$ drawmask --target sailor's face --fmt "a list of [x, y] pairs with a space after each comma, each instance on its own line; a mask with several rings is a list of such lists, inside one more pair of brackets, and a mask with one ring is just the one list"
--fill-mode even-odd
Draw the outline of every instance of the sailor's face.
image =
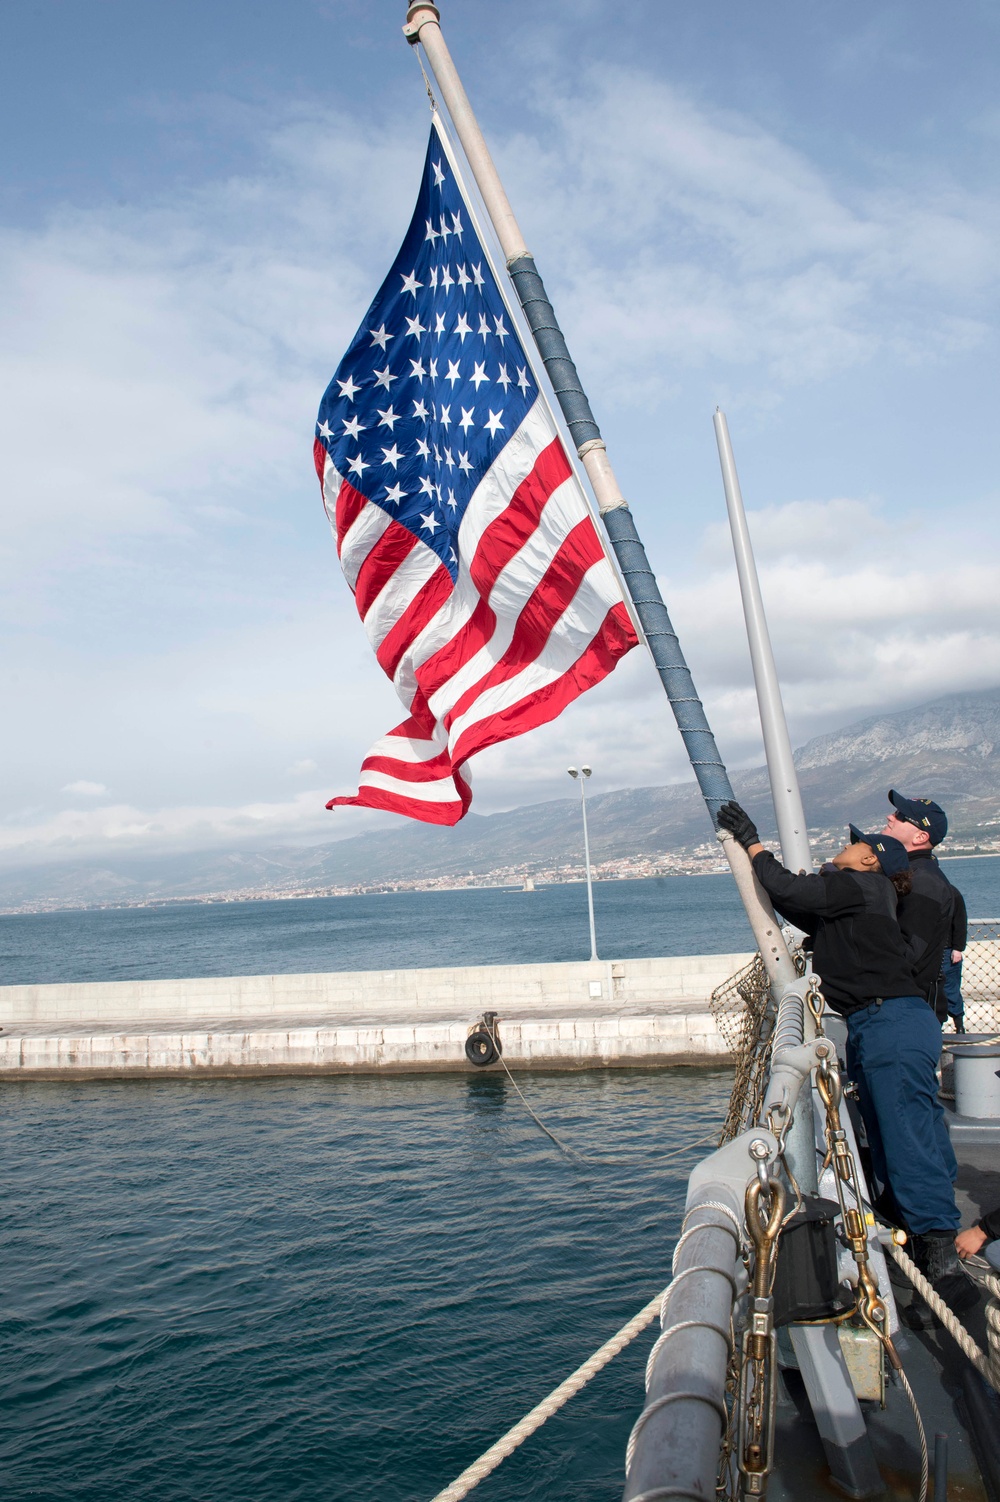
[[927, 832], [909, 821], [902, 818], [894, 811], [888, 818], [885, 827], [882, 832], [891, 836], [901, 843], [907, 852], [929, 848], [930, 842]]
[[855, 843], [848, 843], [838, 854], [833, 857], [832, 863], [837, 869], [862, 871], [870, 868], [876, 862], [876, 858], [870, 846], [863, 842], [859, 841]]

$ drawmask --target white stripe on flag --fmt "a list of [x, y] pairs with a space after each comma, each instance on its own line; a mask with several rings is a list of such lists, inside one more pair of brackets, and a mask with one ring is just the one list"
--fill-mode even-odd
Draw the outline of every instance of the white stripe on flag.
[[498, 662], [509, 647], [518, 623], [520, 610], [530, 598], [560, 550], [572, 525], [573, 510], [566, 516], [566, 500], [572, 505], [576, 498], [575, 486], [572, 477], [554, 491], [542, 510], [538, 526], [498, 575], [487, 601], [497, 617], [492, 636], [430, 699], [429, 705], [436, 718], [443, 719], [465, 692], [471, 688]]
[[322, 494], [324, 506], [327, 516], [334, 533], [335, 543], [337, 538], [336, 515], [336, 506], [343, 480], [328, 454], [324, 464], [324, 471], [322, 483]]
[[463, 518], [459, 532], [459, 570], [452, 595], [415, 638], [398, 665], [393, 681], [403, 703], [410, 703], [417, 687], [414, 671], [454, 638], [472, 615], [481, 598], [469, 575], [469, 564], [486, 529], [505, 511], [518, 488], [533, 470], [539, 454], [555, 437], [555, 428], [543, 403], [537, 399], [521, 426], [476, 487]]
[[393, 759], [406, 764], [415, 765], [429, 761], [447, 749], [447, 743], [443, 735], [440, 741], [429, 739], [415, 739], [407, 737], [388, 735], [373, 744], [367, 753], [367, 759], [378, 757]]
[[383, 772], [363, 768], [359, 777], [359, 786], [366, 786], [397, 794], [407, 798], [429, 803], [439, 803], [454, 802], [459, 799], [450, 773], [445, 773], [440, 780], [432, 782], [412, 782], [391, 776]]
[[543, 650], [518, 674], [483, 691], [466, 712], [455, 720], [450, 727], [449, 746], [454, 749], [465, 731], [474, 724], [513, 705], [559, 678], [585, 654], [608, 612], [620, 599], [614, 574], [606, 559], [602, 559], [587, 571], [573, 600], [554, 625]]
[[391, 516], [369, 501], [361, 511], [344, 536], [341, 549], [341, 564], [346, 578], [352, 590], [356, 587], [357, 578], [361, 568], [371, 551], [391, 524]]
[[419, 543], [408, 554], [396, 569], [371, 604], [364, 617], [364, 629], [376, 651], [388, 633], [405, 612], [423, 587], [442, 565], [436, 553]]

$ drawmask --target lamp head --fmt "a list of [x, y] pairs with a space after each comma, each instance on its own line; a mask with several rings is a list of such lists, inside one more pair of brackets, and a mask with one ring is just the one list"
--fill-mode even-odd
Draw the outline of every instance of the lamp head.
[[582, 774], [585, 778], [589, 778], [592, 774], [592, 770], [589, 766], [585, 765], [581, 768]]
[[568, 767], [567, 770], [569, 775], [575, 779], [579, 776], [578, 768], [574, 767]]

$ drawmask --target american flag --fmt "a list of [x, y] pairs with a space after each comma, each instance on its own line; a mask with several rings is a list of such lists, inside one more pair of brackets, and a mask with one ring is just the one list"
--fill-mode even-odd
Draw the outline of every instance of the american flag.
[[342, 567], [376, 656], [407, 710], [407, 719], [374, 744], [363, 763], [356, 797], [333, 797], [326, 806], [361, 805], [450, 826], [463, 817], [472, 801], [467, 760], [477, 752], [555, 718], [569, 702], [605, 677], [638, 640], [545, 396], [540, 391], [479, 237], [436, 116], [414, 217], [394, 264], [323, 397], [317, 425], [315, 460]]

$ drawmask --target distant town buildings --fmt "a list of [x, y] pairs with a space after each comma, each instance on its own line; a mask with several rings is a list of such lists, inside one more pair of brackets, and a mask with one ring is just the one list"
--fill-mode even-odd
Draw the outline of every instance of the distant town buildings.
[[[342, 884], [277, 883], [270, 887], [252, 886], [207, 893], [73, 903], [75, 908], [149, 908], [186, 902], [223, 903], [420, 892], [519, 887], [531, 880], [536, 888], [585, 881], [585, 870], [582, 858], [548, 866], [538, 861], [505, 865], [488, 870]], [[592, 863], [595, 881], [631, 880], [724, 873], [729, 869], [716, 840], [710, 840], [677, 851], [628, 856]], [[1000, 835], [992, 827], [974, 840], [955, 838], [943, 851], [945, 858], [1000, 854]], [[844, 829], [810, 829], [810, 839], [818, 861], [826, 858], [843, 846]], [[5, 911], [12, 913], [56, 911], [71, 905], [60, 900], [36, 900]]]

